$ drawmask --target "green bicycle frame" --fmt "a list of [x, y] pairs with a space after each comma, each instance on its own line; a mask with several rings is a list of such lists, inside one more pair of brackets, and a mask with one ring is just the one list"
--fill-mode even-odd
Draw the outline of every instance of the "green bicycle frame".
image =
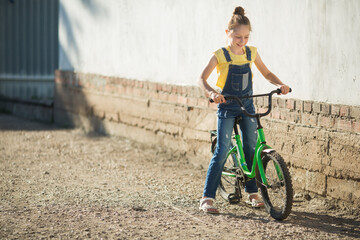
[[[259, 171], [262, 181], [264, 185], [269, 187], [265, 174], [264, 169], [261, 158], [261, 154], [264, 149], [273, 149], [268, 145], [266, 144], [265, 137], [264, 133], [262, 128], [258, 128], [258, 136], [253, 162], [251, 171], [248, 169], [245, 158], [241, 140], [239, 134], [235, 134], [234, 139], [235, 137], [236, 144], [227, 154], [227, 158], [232, 154], [236, 155], [235, 160], [237, 166], [241, 167], [245, 175], [250, 179], [255, 178], [256, 172], [256, 166], [258, 166]], [[275, 166], [280, 180], [283, 178], [280, 170], [279, 166]], [[228, 175], [226, 176], [237, 177], [234, 173], [222, 172], [222, 175]]]
[[[247, 116], [256, 118], [258, 126], [258, 136], [251, 172], [248, 168], [246, 162], [238, 128], [237, 124], [237, 120], [235, 120], [234, 128], [236, 144], [227, 154], [226, 159], [231, 155], [235, 155], [235, 166], [241, 168], [245, 176], [251, 179], [256, 177], [256, 167], [258, 167], [259, 173], [263, 184], [267, 187], [271, 187], [268, 183], [265, 175], [265, 171], [263, 165], [261, 157], [263, 151], [269, 150], [270, 152], [273, 151], [271, 147], [266, 144], [265, 136], [264, 134], [262, 125], [260, 123], [260, 118], [269, 114], [271, 110], [272, 99], [272, 95], [276, 93], [280, 94], [282, 90], [278, 89], [266, 94], [254, 95], [242, 98], [246, 98], [261, 97], [268, 96], [268, 109], [266, 113], [251, 114], [247, 112], [238, 97], [234, 96], [230, 96], [226, 97], [227, 100], [234, 99], [240, 106], [240, 107]], [[281, 182], [284, 178], [281, 170], [278, 164], [274, 161], [274, 166], [276, 170], [279, 179]], [[222, 175], [233, 177], [236, 177], [236, 174], [222, 171]]]

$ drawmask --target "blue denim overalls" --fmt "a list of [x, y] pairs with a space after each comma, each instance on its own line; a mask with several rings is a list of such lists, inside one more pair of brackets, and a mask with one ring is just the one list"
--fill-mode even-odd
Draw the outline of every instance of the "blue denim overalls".
[[[252, 158], [257, 140], [257, 125], [255, 119], [247, 117], [241, 110], [237, 102], [229, 100], [226, 103], [218, 104], [217, 146], [210, 162], [205, 183], [203, 195], [205, 197], [215, 198], [217, 188], [220, 182], [222, 170], [225, 163], [225, 158], [230, 145], [234, 123], [237, 116], [241, 116], [240, 125], [244, 152], [248, 168], [251, 169], [252, 163]], [[252, 74], [250, 66], [250, 63], [242, 65], [233, 65], [228, 51], [224, 48], [222, 48], [226, 59], [229, 64], [229, 69], [225, 85], [221, 93], [225, 96], [241, 96], [252, 95]], [[253, 180], [246, 182], [245, 191], [249, 193], [259, 192], [254, 178]], [[254, 114], [255, 110], [252, 99], [244, 99], [242, 102], [246, 110], [250, 113]], [[250, 47], [245, 46], [246, 52], [247, 60], [251, 61], [251, 54]]]
[[[228, 51], [224, 48], [222, 48], [226, 59], [229, 64], [229, 69], [225, 85], [221, 93], [222, 95], [227, 96], [247, 96], [252, 95], [252, 74], [250, 66], [250, 63], [242, 65], [233, 65], [231, 58]], [[226, 102], [228, 103], [219, 104], [218, 109], [218, 115], [225, 118], [238, 116], [242, 114], [238, 104], [234, 101], [230, 100]], [[253, 101], [250, 98], [248, 101], [244, 100], [242, 101], [247, 110], [254, 111], [251, 107]], [[246, 45], [246, 56], [248, 61], [251, 61], [251, 53], [250, 48]]]

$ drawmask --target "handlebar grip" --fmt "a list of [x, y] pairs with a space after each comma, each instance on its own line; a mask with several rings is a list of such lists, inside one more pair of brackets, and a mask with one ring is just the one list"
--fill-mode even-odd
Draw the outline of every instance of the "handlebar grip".
[[[277, 94], [281, 94], [281, 89], [279, 87], [277, 90]], [[289, 88], [289, 93], [293, 91], [291, 90], [293, 89]]]

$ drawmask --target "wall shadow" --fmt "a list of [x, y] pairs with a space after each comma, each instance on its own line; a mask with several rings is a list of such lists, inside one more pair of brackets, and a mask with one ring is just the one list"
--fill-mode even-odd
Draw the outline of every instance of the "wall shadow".
[[[59, 11], [59, 23], [61, 27], [59, 34], [59, 66], [60, 74], [64, 73], [67, 84], [55, 83], [54, 98], [54, 120], [57, 125], [73, 128], [82, 127], [84, 128], [86, 132], [106, 135], [106, 134], [102, 120], [92, 115], [90, 110], [94, 107], [90, 105], [83, 91], [84, 87], [80, 84], [76, 73], [77, 69], [76, 68], [81, 58], [80, 53], [81, 43], [79, 39], [76, 39], [76, 33], [82, 31], [82, 24], [86, 24], [86, 21], [78, 22], [71, 15], [64, 3], [60, 0]], [[82, 0], [76, 2], [79, 6], [76, 6], [86, 10], [89, 15], [94, 18], [99, 18], [108, 16], [105, 8], [101, 6], [98, 1], [92, 0]], [[72, 103], [71, 109], [74, 111], [69, 110], [69, 103]], [[60, 42], [62, 38], [65, 42]]]
[[4, 113], [0, 112], [0, 131], [54, 131], [63, 129], [65, 129], [53, 123], [48, 123], [40, 122], [37, 120], [29, 120], [22, 117], [18, 117], [13, 115], [10, 113]]

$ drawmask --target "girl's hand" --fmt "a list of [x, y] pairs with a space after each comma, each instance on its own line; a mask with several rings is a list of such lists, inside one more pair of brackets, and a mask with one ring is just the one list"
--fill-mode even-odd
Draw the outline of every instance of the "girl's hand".
[[288, 92], [289, 94], [290, 88], [290, 87], [286, 85], [281, 85], [280, 90], [281, 90], [281, 94], [286, 95]]
[[216, 103], [218, 104], [219, 103], [225, 103], [226, 101], [223, 95], [216, 92], [211, 92], [210, 94], [210, 98]]

